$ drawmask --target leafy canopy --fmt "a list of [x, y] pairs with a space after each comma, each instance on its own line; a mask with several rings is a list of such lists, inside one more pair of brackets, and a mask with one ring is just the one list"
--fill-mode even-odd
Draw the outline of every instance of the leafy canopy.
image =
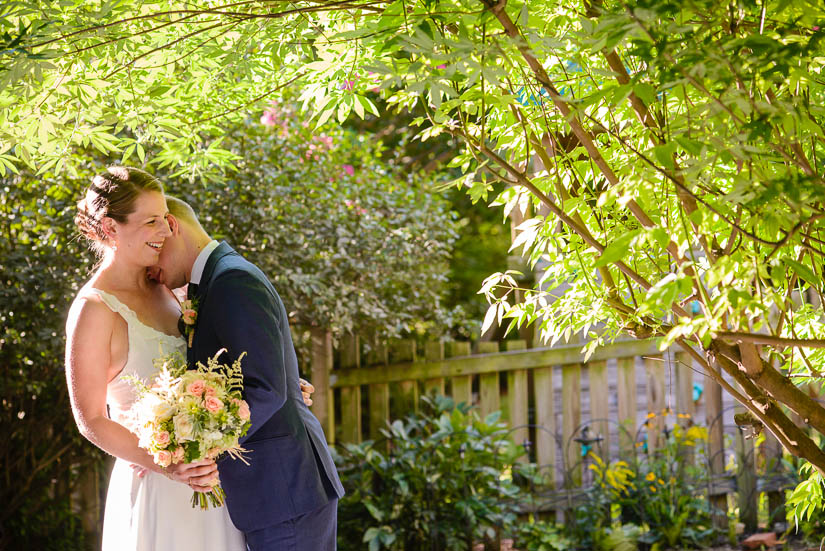
[[461, 139], [467, 147], [452, 161], [465, 175], [456, 182], [473, 196], [527, 213], [518, 244], [529, 259], [546, 267], [538, 287], [513, 304], [513, 274], [495, 275], [485, 287], [495, 318], [538, 323], [546, 340], [582, 331], [595, 345], [624, 331], [682, 346], [790, 450], [825, 471], [825, 454], [783, 411], [787, 407], [825, 435], [825, 410], [797, 386], [819, 377], [822, 357], [823, 225], [823, 45], [825, 7], [811, 0], [753, 3], [742, 0], [511, 1], [473, 0], [366, 1], [362, 2], [258, 2], [181, 4], [180, 10], [147, 1], [137, 9], [120, 4], [54, 4], [37, 11], [15, 2], [4, 8], [6, 41], [15, 44], [4, 56], [0, 150], [4, 165], [60, 166], [63, 150], [79, 142], [116, 150], [154, 140], [164, 150], [152, 162], [195, 169], [201, 175], [230, 160], [210, 139], [221, 132], [218, 125], [293, 78], [303, 82], [302, 106], [316, 110], [320, 121], [370, 113], [376, 87], [393, 106], [423, 108], [421, 140], [445, 132]]

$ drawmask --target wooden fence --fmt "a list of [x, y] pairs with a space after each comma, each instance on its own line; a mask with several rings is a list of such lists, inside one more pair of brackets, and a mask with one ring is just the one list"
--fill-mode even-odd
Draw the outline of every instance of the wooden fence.
[[500, 409], [516, 443], [526, 443], [530, 458], [544, 470], [548, 484], [548, 509], [564, 508], [587, 482], [581, 439], [590, 435], [594, 452], [604, 459], [637, 457], [644, 450], [657, 451], [674, 423], [686, 428], [695, 423], [708, 427], [707, 454], [691, 460], [705, 462], [711, 477], [706, 494], [718, 512], [717, 523], [725, 525], [729, 499], [740, 508], [740, 520], [749, 530], [756, 530], [758, 495], [766, 493], [772, 522], [784, 520], [782, 489], [791, 483], [787, 473], [780, 471], [782, 448], [770, 434], [757, 449], [733, 423], [733, 414], [740, 411], [719, 385], [698, 372], [686, 352], [671, 350], [660, 352], [655, 341], [624, 341], [598, 348], [585, 363], [581, 344], [528, 349], [523, 341], [487, 342], [425, 342], [401, 340], [366, 347], [357, 337], [345, 338], [335, 350], [326, 331], [314, 331], [311, 377], [316, 388], [314, 409], [331, 443], [356, 443], [368, 439], [381, 439], [380, 428], [416, 409], [421, 395], [436, 392], [476, 406], [483, 415]]

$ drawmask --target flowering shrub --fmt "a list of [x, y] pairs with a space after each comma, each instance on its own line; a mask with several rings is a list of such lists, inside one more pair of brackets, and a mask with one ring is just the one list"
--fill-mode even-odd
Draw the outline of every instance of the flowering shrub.
[[385, 152], [381, 142], [330, 124], [315, 128], [286, 102], [269, 105], [260, 118], [230, 130], [221, 144], [238, 156], [236, 172], [230, 172], [214, 184], [168, 176], [168, 191], [190, 202], [199, 213], [206, 229], [229, 243], [257, 265], [270, 277], [287, 307], [292, 324], [327, 327], [337, 335], [348, 331], [397, 335], [401, 332], [435, 330], [452, 323], [453, 313], [442, 306], [449, 269], [448, 262], [457, 233], [449, 203], [431, 190], [432, 180], [381, 158]]

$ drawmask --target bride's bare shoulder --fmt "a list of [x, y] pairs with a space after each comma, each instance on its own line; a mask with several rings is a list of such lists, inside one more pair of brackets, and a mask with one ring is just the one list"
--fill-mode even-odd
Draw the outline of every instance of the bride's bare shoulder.
[[114, 322], [116, 315], [104, 302], [99, 293], [95, 292], [93, 287], [87, 283], [78, 293], [74, 299], [70, 308], [67, 323], [67, 331], [71, 333], [81, 328], [92, 330], [99, 330], [107, 327], [111, 327]]

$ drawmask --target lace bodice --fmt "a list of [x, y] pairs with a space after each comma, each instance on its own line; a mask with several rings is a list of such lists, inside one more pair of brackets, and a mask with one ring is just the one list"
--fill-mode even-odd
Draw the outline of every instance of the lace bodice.
[[95, 288], [90, 288], [89, 291], [99, 296], [104, 303], [114, 312], [118, 314], [126, 321], [128, 328], [128, 354], [126, 363], [122, 371], [107, 385], [107, 401], [112, 419], [122, 424], [128, 425], [128, 413], [136, 398], [136, 394], [133, 384], [125, 378], [130, 375], [146, 380], [153, 376], [156, 370], [153, 364], [154, 359], [178, 351], [185, 354], [185, 342], [183, 338], [166, 334], [143, 323], [129, 307], [119, 301], [114, 295]]

